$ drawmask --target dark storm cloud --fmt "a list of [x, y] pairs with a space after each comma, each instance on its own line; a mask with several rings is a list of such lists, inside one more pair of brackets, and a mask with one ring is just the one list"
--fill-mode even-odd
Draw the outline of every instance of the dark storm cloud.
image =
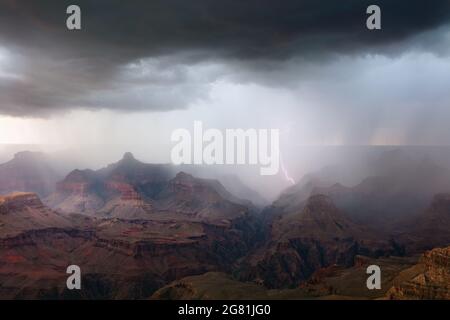
[[[57, 111], [78, 108], [110, 108], [120, 110], [166, 110], [184, 108], [206, 90], [209, 81], [221, 75], [217, 70], [209, 70], [207, 63], [238, 65], [243, 68], [263, 70], [278, 62], [286, 61], [293, 58], [315, 63], [326, 61], [336, 54], [351, 55], [370, 53], [383, 53], [394, 55], [417, 45], [407, 41], [424, 32], [429, 32], [449, 23], [450, 0], [422, 1], [381, 1], [349, 0], [345, 1], [289, 0], [280, 1], [266, 0], [240, 1], [236, 0], [216, 1], [210, 0], [92, 1], [23, 1], [5, 0], [0, 2], [0, 49], [4, 47], [10, 57], [9, 77], [0, 75], [0, 112], [15, 115], [46, 115]], [[366, 9], [369, 4], [378, 4], [382, 9], [383, 31], [370, 32], [365, 28]], [[65, 27], [66, 9], [69, 4], [78, 4], [82, 11], [82, 31], [68, 31]], [[136, 76], [132, 74], [135, 65], [141, 66], [143, 74]], [[198, 65], [204, 76], [189, 68]]]
[[[222, 1], [200, 0], [186, 1], [180, 0], [122, 1], [115, 0], [85, 1], [10, 1], [3, 1], [1, 14], [2, 34], [8, 36], [11, 41], [39, 47], [43, 44], [63, 50], [65, 54], [107, 55], [117, 62], [132, 57], [167, 54], [185, 50], [205, 51], [213, 55], [241, 58], [281, 58], [302, 53], [314, 54], [333, 51], [348, 52], [395, 42], [449, 22], [450, 4], [449, 0], [435, 0], [431, 2], [420, 0], [377, 0], [318, 1], [314, 0], [286, 0], [277, 2], [270, 0], [232, 0]], [[65, 29], [65, 8], [71, 4], [79, 4], [83, 13], [83, 31], [74, 33]], [[378, 4], [383, 10], [383, 32], [369, 32], [365, 27], [366, 16], [365, 11], [370, 4]], [[108, 47], [119, 51], [100, 52]]]

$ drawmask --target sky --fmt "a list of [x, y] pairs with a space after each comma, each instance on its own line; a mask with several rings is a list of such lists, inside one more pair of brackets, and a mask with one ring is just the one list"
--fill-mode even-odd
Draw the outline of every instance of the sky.
[[[131, 149], [147, 162], [170, 162], [171, 131], [180, 128], [192, 129], [194, 120], [201, 120], [206, 128], [278, 128], [281, 133], [281, 153], [288, 169], [300, 160], [295, 146], [341, 145], [449, 145], [450, 138], [450, 0], [423, 1], [355, 0], [341, 1], [295, 0], [273, 1], [269, 0], [185, 1], [181, 0], [123, 1], [64, 1], [0, 0], [0, 144], [98, 145], [118, 153]], [[69, 31], [66, 27], [66, 7], [72, 4], [80, 5], [82, 15], [82, 30]], [[382, 30], [369, 31], [366, 27], [366, 8], [372, 3], [381, 7]]]

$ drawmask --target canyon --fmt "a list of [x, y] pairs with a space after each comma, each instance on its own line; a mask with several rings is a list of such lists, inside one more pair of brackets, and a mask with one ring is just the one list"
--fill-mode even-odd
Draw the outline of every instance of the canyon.
[[[35, 167], [15, 157], [12, 161], [14, 170], [2, 176], [0, 202], [0, 297], [10, 299], [250, 299], [448, 299], [448, 249], [438, 248], [450, 245], [450, 193], [446, 193], [445, 182], [423, 196], [424, 205], [418, 207], [417, 214], [394, 216], [389, 227], [383, 227], [362, 213], [363, 209], [374, 210], [372, 197], [381, 202], [376, 211], [399, 202], [406, 203], [411, 194], [423, 194], [421, 189], [413, 189], [403, 198], [404, 186], [394, 188], [386, 176], [374, 176], [351, 188], [335, 183], [325, 186], [316, 177], [286, 190], [276, 201], [261, 210], [250, 201], [231, 193], [218, 180], [199, 178], [168, 165], [147, 164], [135, 159], [131, 153], [125, 153], [122, 159], [99, 170], [73, 170], [42, 194], [39, 181], [27, 184]], [[383, 269], [383, 290], [369, 291], [365, 285], [365, 268], [372, 263]], [[67, 265], [79, 265], [82, 271], [83, 290], [68, 290], [65, 285]], [[417, 175], [423, 180], [423, 172], [430, 173], [431, 165], [423, 164]], [[383, 201], [389, 194], [394, 201]], [[381, 187], [376, 183], [366, 181], [381, 181]]]

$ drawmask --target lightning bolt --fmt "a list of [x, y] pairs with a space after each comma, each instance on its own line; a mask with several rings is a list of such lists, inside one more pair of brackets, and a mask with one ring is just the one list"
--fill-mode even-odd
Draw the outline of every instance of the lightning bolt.
[[293, 185], [295, 185], [295, 181], [289, 174], [284, 164], [284, 162], [282, 157], [280, 154], [280, 163], [281, 169], [283, 173], [284, 177], [287, 181]]
[[[290, 176], [284, 164], [283, 158], [281, 152], [280, 154], [280, 166], [283, 173], [284, 177], [290, 184], [294, 185], [296, 184], [294, 179]], [[288, 123], [284, 126], [286, 127], [281, 131], [281, 134], [285, 134], [289, 135], [292, 127], [293, 123]]]

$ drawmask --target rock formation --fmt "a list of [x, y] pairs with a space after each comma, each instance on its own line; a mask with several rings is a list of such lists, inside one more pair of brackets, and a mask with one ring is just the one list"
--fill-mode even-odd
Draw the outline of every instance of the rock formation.
[[7, 194], [13, 192], [34, 192], [43, 197], [47, 196], [54, 191], [56, 181], [59, 179], [59, 175], [57, 174], [44, 154], [37, 152], [30, 152], [26, 151], [17, 153], [12, 160], [0, 165], [0, 194]]
[[322, 195], [316, 195], [309, 198], [301, 211], [286, 212], [273, 218], [270, 229], [270, 234], [265, 247], [252, 255], [247, 261], [242, 273], [244, 279], [261, 278], [267, 287], [289, 287], [296, 286], [302, 281], [309, 278], [316, 270], [335, 264], [348, 267], [352, 265], [356, 255], [361, 254], [375, 257], [399, 253], [394, 245], [388, 241], [379, 240], [376, 233], [353, 222], [335, 206], [329, 197]]
[[450, 300], [450, 247], [444, 248], [437, 248], [425, 253], [418, 264], [404, 271], [394, 280], [394, 284], [387, 294], [388, 298], [393, 299], [424, 299], [428, 300], [433, 299]]

